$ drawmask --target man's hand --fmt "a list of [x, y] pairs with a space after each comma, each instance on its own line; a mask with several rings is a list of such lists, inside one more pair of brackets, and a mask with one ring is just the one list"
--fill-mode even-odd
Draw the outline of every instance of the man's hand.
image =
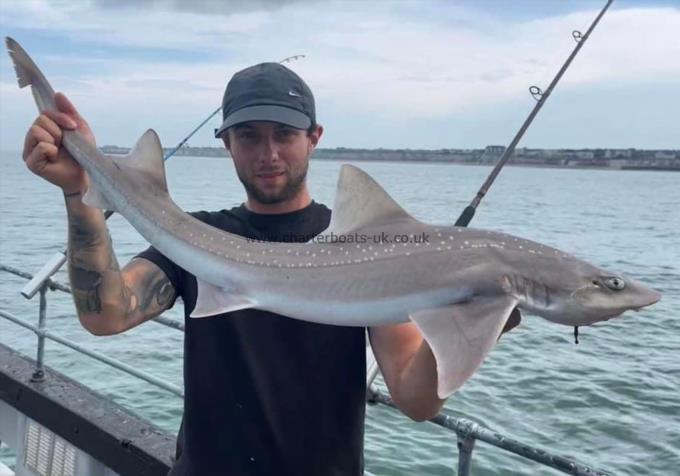
[[45, 111], [36, 119], [26, 134], [22, 156], [29, 170], [61, 188], [65, 194], [80, 192], [87, 188], [88, 180], [85, 172], [62, 146], [63, 130], [71, 130], [80, 132], [91, 144], [95, 145], [95, 138], [88, 124], [62, 92], [54, 96], [58, 111]]

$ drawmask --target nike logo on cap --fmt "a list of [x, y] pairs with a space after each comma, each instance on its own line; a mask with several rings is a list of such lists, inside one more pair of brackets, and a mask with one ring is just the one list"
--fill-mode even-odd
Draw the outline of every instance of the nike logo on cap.
[[291, 96], [296, 97], [301, 97], [301, 94], [298, 93], [294, 91], [290, 90], [289, 90], [288, 94]]

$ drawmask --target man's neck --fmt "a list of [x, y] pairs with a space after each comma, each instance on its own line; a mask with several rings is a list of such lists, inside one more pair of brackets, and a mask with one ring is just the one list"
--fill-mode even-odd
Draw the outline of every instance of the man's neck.
[[261, 203], [249, 197], [245, 203], [246, 208], [254, 213], [265, 214], [281, 214], [293, 212], [307, 207], [312, 201], [309, 193], [306, 191], [291, 199], [283, 202], [271, 204]]

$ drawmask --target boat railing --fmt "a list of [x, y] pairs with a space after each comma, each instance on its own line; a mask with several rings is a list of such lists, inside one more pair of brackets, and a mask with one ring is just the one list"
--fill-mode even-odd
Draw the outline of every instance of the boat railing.
[[[38, 321], [37, 326], [0, 308], [0, 317], [33, 332], [37, 337], [37, 353], [32, 380], [39, 382], [45, 378], [44, 365], [44, 352], [46, 340], [51, 340], [167, 391], [179, 397], [183, 397], [182, 389], [163, 380], [103, 354], [85, 347], [50, 330], [47, 325], [47, 295], [49, 291], [58, 291], [71, 294], [70, 287], [47, 276], [43, 279], [8, 265], [0, 264], [0, 271], [8, 273], [29, 280], [29, 284], [20, 293], [29, 299], [38, 293], [39, 298]], [[472, 455], [477, 439], [506, 451], [567, 474], [582, 476], [611, 476], [611, 473], [593, 468], [568, 457], [559, 455], [521, 442], [465, 418], [457, 418], [444, 413], [440, 413], [429, 421], [454, 432], [457, 437], [458, 459], [458, 476], [468, 476], [471, 470]], [[373, 381], [378, 372], [377, 366], [373, 363], [368, 370], [367, 402], [396, 408], [389, 394], [377, 388]], [[184, 332], [184, 324], [174, 319], [160, 316], [153, 320], [157, 323]]]

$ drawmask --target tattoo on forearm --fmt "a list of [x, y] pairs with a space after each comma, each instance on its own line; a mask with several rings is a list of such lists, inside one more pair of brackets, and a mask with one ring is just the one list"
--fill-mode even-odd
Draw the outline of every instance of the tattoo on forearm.
[[75, 251], [86, 248], [92, 248], [102, 245], [102, 238], [101, 234], [98, 230], [94, 229], [84, 220], [78, 217], [70, 217], [69, 222], [69, 232], [71, 249]]
[[86, 269], [73, 265], [71, 268], [71, 281], [74, 299], [77, 308], [82, 311], [89, 312], [101, 313], [102, 309], [102, 305], [100, 295], [100, 287], [103, 281], [102, 274], [94, 271], [90, 271]]
[[107, 281], [107, 273], [112, 272], [116, 273], [120, 271], [112, 247], [109, 235], [94, 227], [86, 220], [78, 216], [69, 216], [69, 249], [70, 275], [75, 305], [79, 312], [92, 313], [102, 313], [104, 300], [102, 296]]

